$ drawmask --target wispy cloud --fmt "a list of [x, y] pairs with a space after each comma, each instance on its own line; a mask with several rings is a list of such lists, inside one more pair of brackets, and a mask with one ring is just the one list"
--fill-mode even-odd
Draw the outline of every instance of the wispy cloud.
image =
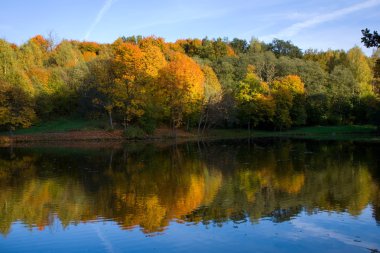
[[84, 37], [84, 40], [87, 40], [95, 28], [102, 19], [103, 17], [110, 8], [114, 1], [116, 0], [105, 0], [105, 1], [102, 7], [99, 11], [95, 19], [88, 30], [87, 31]]
[[315, 237], [325, 239], [330, 239], [338, 241], [347, 245], [349, 245], [367, 249], [373, 249], [377, 250], [380, 246], [377, 242], [366, 241], [361, 239], [360, 241], [356, 238], [352, 236], [334, 231], [330, 229], [326, 229], [315, 224], [303, 221], [293, 220], [292, 225], [298, 230], [302, 230], [304, 233], [297, 233], [289, 232], [284, 235], [294, 240], [302, 239], [304, 237]]
[[264, 36], [267, 37], [290, 37], [296, 35], [303, 30], [307, 28], [315, 26], [326, 22], [335, 20], [352, 13], [375, 6], [380, 5], [380, 0], [369, 0], [364, 2], [363, 2], [343, 8], [333, 11], [329, 13], [317, 15], [312, 17], [308, 19], [294, 24], [284, 29], [278, 33], [270, 36]]
[[106, 250], [106, 252], [110, 253], [114, 253], [115, 252], [113, 247], [111, 243], [105, 236], [101, 230], [100, 231], [99, 227], [93, 224], [92, 226], [98, 237], [104, 246]]

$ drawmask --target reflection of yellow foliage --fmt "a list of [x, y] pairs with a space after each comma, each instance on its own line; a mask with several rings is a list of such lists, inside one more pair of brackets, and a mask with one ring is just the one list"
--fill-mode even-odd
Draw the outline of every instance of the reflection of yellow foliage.
[[203, 204], [206, 205], [210, 204], [213, 200], [214, 200], [215, 196], [221, 187], [222, 183], [222, 175], [220, 171], [216, 170], [210, 170], [205, 169], [205, 191], [203, 200]]
[[305, 181], [305, 177], [304, 173], [295, 172], [289, 168], [284, 171], [277, 171], [272, 167], [268, 167], [257, 170], [244, 170], [239, 172], [239, 188], [245, 192], [248, 201], [252, 203], [255, 201], [255, 194], [262, 188], [273, 188], [290, 194], [294, 194], [300, 192], [303, 186]]
[[[101, 172], [88, 175], [90, 184], [97, 186], [95, 191], [88, 190], [84, 184], [80, 175], [70, 172], [64, 173], [59, 169], [59, 176], [42, 178], [36, 174], [35, 164], [42, 164], [46, 169], [53, 166], [46, 161], [42, 163], [39, 156], [26, 156], [16, 157], [12, 160], [0, 160], [0, 233], [7, 234], [10, 230], [12, 222], [19, 220], [31, 227], [42, 229], [51, 224], [56, 214], [65, 227], [69, 224], [89, 221], [101, 217], [114, 220], [124, 229], [140, 226], [145, 233], [162, 232], [172, 219], [176, 219], [196, 222], [212, 220], [220, 222], [230, 219], [245, 219], [247, 215], [253, 221], [278, 209], [291, 209], [296, 206], [303, 206], [307, 209], [320, 208], [324, 210], [347, 211], [356, 216], [371, 201], [379, 201], [377, 197], [378, 189], [374, 186], [371, 175], [367, 167], [354, 165], [350, 163], [345, 164], [330, 162], [326, 168], [313, 170], [305, 169], [301, 171], [294, 169], [300, 167], [288, 157], [293, 154], [284, 148], [273, 153], [266, 152], [266, 157], [249, 157], [250, 161], [240, 165], [235, 165], [231, 171], [225, 172], [209, 166], [201, 159], [188, 156], [178, 148], [172, 153], [171, 160], [167, 158], [167, 153], [150, 155], [148, 163], [139, 156], [129, 155], [123, 160], [122, 167], [115, 168], [117, 156], [112, 157], [114, 163], [107, 163]], [[40, 172], [45, 172], [42, 167]]]
[[285, 192], [293, 194], [299, 192], [304, 184], [305, 178], [304, 174], [298, 173], [296, 174], [294, 174], [285, 176], [281, 176], [277, 178], [276, 179], [276, 187]]
[[371, 197], [371, 187], [372, 183], [371, 176], [368, 170], [363, 168], [360, 168], [357, 173], [356, 178], [356, 180], [354, 180], [354, 184], [352, 185], [352, 189], [354, 189], [354, 198], [351, 198], [351, 200], [348, 205], [348, 210], [351, 214], [355, 215], [359, 215], [368, 203]]
[[144, 231], [147, 232], [151, 232], [158, 231], [162, 230], [164, 220], [166, 213], [166, 208], [160, 205], [159, 201], [157, 196], [150, 196], [145, 198], [142, 202], [139, 207], [140, 209], [139, 215], [141, 215], [140, 221], [140, 226], [143, 227]]
[[179, 217], [190, 212], [199, 206], [202, 202], [204, 196], [205, 190], [205, 183], [204, 178], [196, 175], [191, 175], [190, 178], [190, 184], [187, 191], [184, 196], [179, 196], [176, 200], [174, 208], [174, 212], [176, 217]]
[[239, 188], [245, 193], [248, 202], [253, 203], [255, 200], [255, 195], [260, 188], [260, 183], [259, 185], [260, 180], [260, 176], [257, 172], [249, 170], [244, 170], [239, 173]]

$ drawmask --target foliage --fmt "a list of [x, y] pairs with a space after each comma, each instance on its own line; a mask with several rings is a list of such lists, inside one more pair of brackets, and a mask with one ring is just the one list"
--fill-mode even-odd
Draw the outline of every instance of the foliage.
[[[0, 153], [0, 203], [4, 203], [0, 213], [0, 234], [8, 235], [17, 221], [30, 228], [42, 230], [51, 226], [61, 225], [65, 228], [71, 225], [88, 222], [101, 218], [113, 221], [122, 229], [129, 230], [138, 226], [145, 233], [163, 232], [172, 220], [204, 224], [229, 225], [231, 221], [242, 222], [261, 222], [262, 217], [269, 217], [277, 222], [285, 222], [306, 211], [324, 210], [330, 212], [347, 213], [358, 217], [371, 203], [373, 207], [370, 211], [379, 222], [379, 182], [375, 164], [379, 164], [378, 147], [374, 145], [346, 142], [292, 142], [284, 140], [273, 142], [252, 142], [249, 146], [236, 141], [227, 142], [228, 146], [212, 143], [205, 145], [189, 144], [163, 147], [130, 143], [122, 149], [63, 149], [45, 148], [8, 151]], [[348, 131], [365, 131], [364, 127], [340, 127], [299, 129], [295, 131], [318, 134], [323, 133], [342, 133]]]
[[[19, 46], [0, 40], [0, 128], [7, 129], [28, 127], [39, 121], [47, 121], [63, 117], [81, 116], [85, 118], [102, 119], [107, 117], [110, 128], [138, 126], [150, 133], [160, 124], [176, 127], [198, 125], [198, 129], [214, 127], [252, 127], [282, 130], [297, 126], [320, 124], [362, 124], [378, 122], [379, 108], [380, 72], [379, 50], [370, 59], [357, 46], [349, 50], [332, 50], [320, 51], [311, 49], [304, 52], [290, 41], [275, 39], [268, 44], [254, 38], [249, 42], [235, 37], [231, 42], [226, 38], [183, 39], [168, 43], [162, 38], [152, 36], [146, 37], [141, 36], [121, 37], [111, 44], [103, 44], [85, 41], [64, 40], [57, 44], [51, 39], [38, 35]], [[365, 35], [369, 44], [376, 34], [366, 30]]]
[[365, 46], [369, 48], [370, 47], [380, 47], [380, 37], [377, 31], [374, 31], [372, 34], [368, 28], [361, 30], [363, 37], [361, 38], [362, 44], [363, 42]]
[[145, 133], [141, 128], [134, 126], [128, 126], [124, 132], [124, 136], [128, 139], [141, 139], [145, 137]]

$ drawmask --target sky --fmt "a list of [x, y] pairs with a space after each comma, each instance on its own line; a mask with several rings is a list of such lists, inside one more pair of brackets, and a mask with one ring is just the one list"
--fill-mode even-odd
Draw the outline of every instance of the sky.
[[309, 48], [323, 50], [330, 49], [349, 49], [356, 45], [361, 46], [368, 55], [372, 51], [363, 47], [360, 42], [361, 34], [361, 29], [367, 28], [379, 31], [380, 25], [380, 0], [268, 0], [264, 1], [248, 0], [142, 0], [138, 1], [126, 0], [0, 0], [0, 37], [16, 44], [22, 44], [35, 35], [40, 34], [45, 36], [50, 33], [58, 41], [62, 39], [70, 39], [92, 41], [103, 43], [110, 43], [122, 36], [140, 35], [147, 36], [153, 35], [165, 38], [167, 42], [185, 38], [223, 38], [227, 37], [231, 40], [236, 37], [249, 40], [254, 37], [266, 42], [270, 42], [274, 38], [292, 41], [296, 45], [305, 50]]

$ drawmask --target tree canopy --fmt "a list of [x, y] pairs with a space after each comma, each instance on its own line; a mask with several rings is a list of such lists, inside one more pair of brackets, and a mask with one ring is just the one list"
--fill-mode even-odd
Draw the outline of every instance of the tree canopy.
[[[138, 36], [122, 37], [110, 44], [103, 44], [87, 41], [63, 40], [57, 44], [38, 34], [20, 46], [0, 39], [0, 129], [5, 130], [31, 126], [37, 122], [56, 118], [76, 116], [92, 119], [107, 120], [110, 128], [136, 125], [150, 130], [159, 124], [193, 127], [251, 127], [280, 130], [303, 125], [373, 123], [378, 122], [380, 80], [379, 53], [368, 58], [358, 46], [348, 50], [302, 50], [290, 41], [275, 39], [269, 44], [254, 38], [250, 41], [234, 38], [199, 39], [195, 38], [181, 39], [174, 42], [166, 42], [163, 38]], [[362, 39], [366, 46], [378, 47], [378, 34], [365, 29]]]

